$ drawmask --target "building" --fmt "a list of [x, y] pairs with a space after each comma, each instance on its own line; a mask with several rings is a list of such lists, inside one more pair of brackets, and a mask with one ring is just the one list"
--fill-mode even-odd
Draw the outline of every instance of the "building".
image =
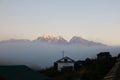
[[19, 66], [14, 65], [16, 66], [0, 66], [0, 80], [51, 80], [51, 79], [35, 71], [31, 69], [26, 66], [22, 65], [17, 65]]
[[63, 58], [55, 62], [54, 65], [58, 71], [65, 70], [74, 70], [74, 65], [75, 61], [72, 59], [68, 57], [63, 57]]

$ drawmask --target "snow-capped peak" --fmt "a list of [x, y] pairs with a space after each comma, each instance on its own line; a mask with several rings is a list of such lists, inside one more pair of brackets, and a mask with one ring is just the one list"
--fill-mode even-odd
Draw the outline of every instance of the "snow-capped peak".
[[65, 40], [63, 37], [59, 36], [55, 36], [47, 34], [44, 34], [43, 37], [45, 39], [49, 39], [53, 40], [51, 39], [56, 40]]
[[44, 33], [43, 38], [48, 39], [53, 39], [55, 37], [53, 35], [45, 34]]
[[47, 34], [43, 35], [43, 36], [36, 39], [35, 41], [39, 42], [50, 43], [54, 43], [57, 44], [55, 43], [60, 44], [64, 44], [68, 43], [63, 37], [59, 36], [55, 36]]

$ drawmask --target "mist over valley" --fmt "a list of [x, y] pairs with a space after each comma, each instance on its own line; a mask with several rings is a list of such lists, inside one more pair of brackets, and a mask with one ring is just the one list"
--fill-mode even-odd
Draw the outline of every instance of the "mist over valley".
[[100, 52], [110, 52], [113, 56], [117, 56], [120, 51], [120, 47], [110, 46], [104, 45], [106, 44], [99, 43], [92, 41], [86, 40], [80, 37], [73, 37], [69, 42], [62, 37], [55, 37], [47, 35], [47, 36], [40, 37], [32, 41], [28, 40], [16, 40], [14, 39], [5, 41], [1, 41], [0, 44], [0, 64], [3, 65], [26, 65], [34, 69], [39, 69], [53, 66], [53, 63], [58, 60], [62, 58], [62, 51], [64, 51], [64, 56], [68, 56], [75, 60], [83, 60], [87, 58], [96, 58], [96, 54], [98, 54]]

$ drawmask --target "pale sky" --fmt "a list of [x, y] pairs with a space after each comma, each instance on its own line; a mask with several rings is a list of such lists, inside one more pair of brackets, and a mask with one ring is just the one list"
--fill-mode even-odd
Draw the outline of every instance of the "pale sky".
[[58, 36], [59, 35], [63, 36], [64, 38], [68, 40], [73, 36], [80, 36], [86, 39], [100, 42], [111, 45], [120, 45], [120, 0], [0, 0], [0, 41], [2, 40], [6, 40], [14, 38], [17, 39], [28, 39], [32, 40], [37, 38], [37, 37], [41, 36], [46, 33]]

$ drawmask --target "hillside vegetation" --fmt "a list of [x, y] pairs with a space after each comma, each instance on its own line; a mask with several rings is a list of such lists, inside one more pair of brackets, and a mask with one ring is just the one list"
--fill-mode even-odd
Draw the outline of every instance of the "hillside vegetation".
[[[54, 80], [102, 80], [107, 73], [108, 73], [115, 63], [116, 61], [116, 57], [112, 57], [110, 54], [111, 57], [98, 59], [99, 58], [95, 59], [92, 59], [88, 58], [84, 60], [80, 61], [82, 60], [76, 61], [75, 66], [75, 71], [68, 70], [64, 70], [60, 72], [58, 71], [53, 67], [39, 71], [39, 72], [44, 74], [45, 75], [50, 77]], [[81, 64], [83, 65], [78, 65]]]

